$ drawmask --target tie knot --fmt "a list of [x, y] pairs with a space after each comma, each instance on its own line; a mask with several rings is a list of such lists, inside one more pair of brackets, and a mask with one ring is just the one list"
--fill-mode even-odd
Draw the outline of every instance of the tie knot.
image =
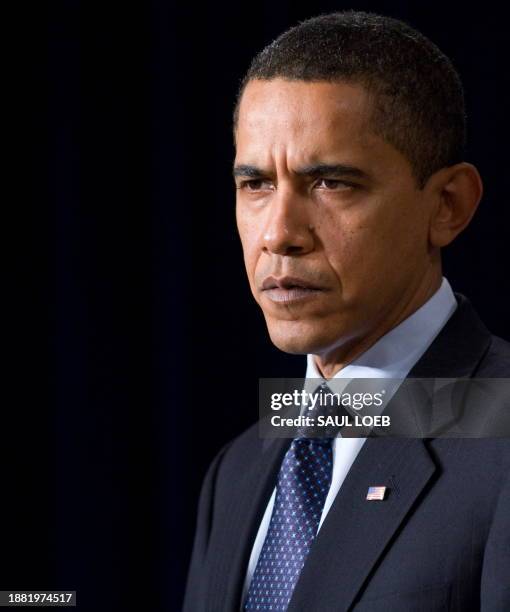
[[297, 438], [309, 438], [329, 440], [337, 436], [340, 431], [350, 422], [351, 416], [344, 406], [342, 405], [341, 394], [333, 391], [325, 381], [317, 387], [313, 393], [309, 394], [309, 400], [303, 408], [302, 415], [306, 417], [306, 424], [299, 428], [297, 434]]

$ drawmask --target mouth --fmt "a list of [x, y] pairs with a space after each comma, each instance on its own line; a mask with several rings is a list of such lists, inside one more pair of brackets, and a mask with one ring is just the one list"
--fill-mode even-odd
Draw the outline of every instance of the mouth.
[[270, 276], [263, 281], [261, 288], [262, 292], [268, 299], [274, 303], [286, 305], [292, 303], [308, 300], [315, 297], [324, 291], [325, 289], [308, 280], [296, 277], [285, 277], [277, 278]]

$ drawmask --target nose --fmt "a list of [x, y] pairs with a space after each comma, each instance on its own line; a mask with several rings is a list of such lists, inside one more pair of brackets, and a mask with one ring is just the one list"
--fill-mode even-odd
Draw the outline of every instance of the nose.
[[275, 193], [268, 208], [268, 213], [263, 235], [263, 251], [269, 253], [280, 255], [302, 255], [311, 251], [314, 246], [313, 226], [309, 215], [309, 211], [305, 199], [291, 189], [280, 188]]

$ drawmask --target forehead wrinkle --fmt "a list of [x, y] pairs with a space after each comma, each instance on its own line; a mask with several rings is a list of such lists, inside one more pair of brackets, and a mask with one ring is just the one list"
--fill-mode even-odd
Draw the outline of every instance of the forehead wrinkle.
[[274, 143], [271, 150], [273, 166], [278, 176], [286, 176], [292, 174], [292, 166], [293, 164], [292, 159], [294, 155], [293, 147], [287, 143], [282, 144], [280, 143]]

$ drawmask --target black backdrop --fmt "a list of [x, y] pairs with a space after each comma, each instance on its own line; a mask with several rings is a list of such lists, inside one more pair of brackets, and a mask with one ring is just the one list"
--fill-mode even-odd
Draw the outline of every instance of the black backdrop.
[[236, 87], [253, 54], [284, 29], [311, 15], [342, 8], [373, 10], [405, 19], [429, 36], [453, 59], [465, 83], [469, 118], [469, 160], [478, 166], [485, 181], [485, 198], [471, 226], [445, 254], [445, 273], [455, 289], [468, 295], [492, 332], [510, 339], [507, 230], [508, 215], [506, 163], [509, 55], [505, 20], [485, 4], [469, 9], [460, 3], [352, 2], [261, 2], [246, 5], [175, 3], [156, 0], [136, 3], [67, 1], [22, 5], [12, 56], [19, 64], [21, 121], [14, 123], [22, 150], [23, 179], [8, 204], [16, 216], [8, 262], [20, 264], [14, 291], [8, 292], [15, 309], [6, 326], [15, 333], [4, 387], [14, 391], [2, 409], [2, 432], [7, 454], [0, 467], [5, 490], [1, 504], [2, 566], [0, 589], [77, 589], [80, 610], [179, 610], [192, 538], [198, 492], [207, 464], [222, 445], [256, 419], [257, 377], [303, 374], [303, 358], [284, 355], [269, 344], [262, 318], [249, 295], [234, 219], [234, 192], [230, 172], [233, 155], [230, 118]]

